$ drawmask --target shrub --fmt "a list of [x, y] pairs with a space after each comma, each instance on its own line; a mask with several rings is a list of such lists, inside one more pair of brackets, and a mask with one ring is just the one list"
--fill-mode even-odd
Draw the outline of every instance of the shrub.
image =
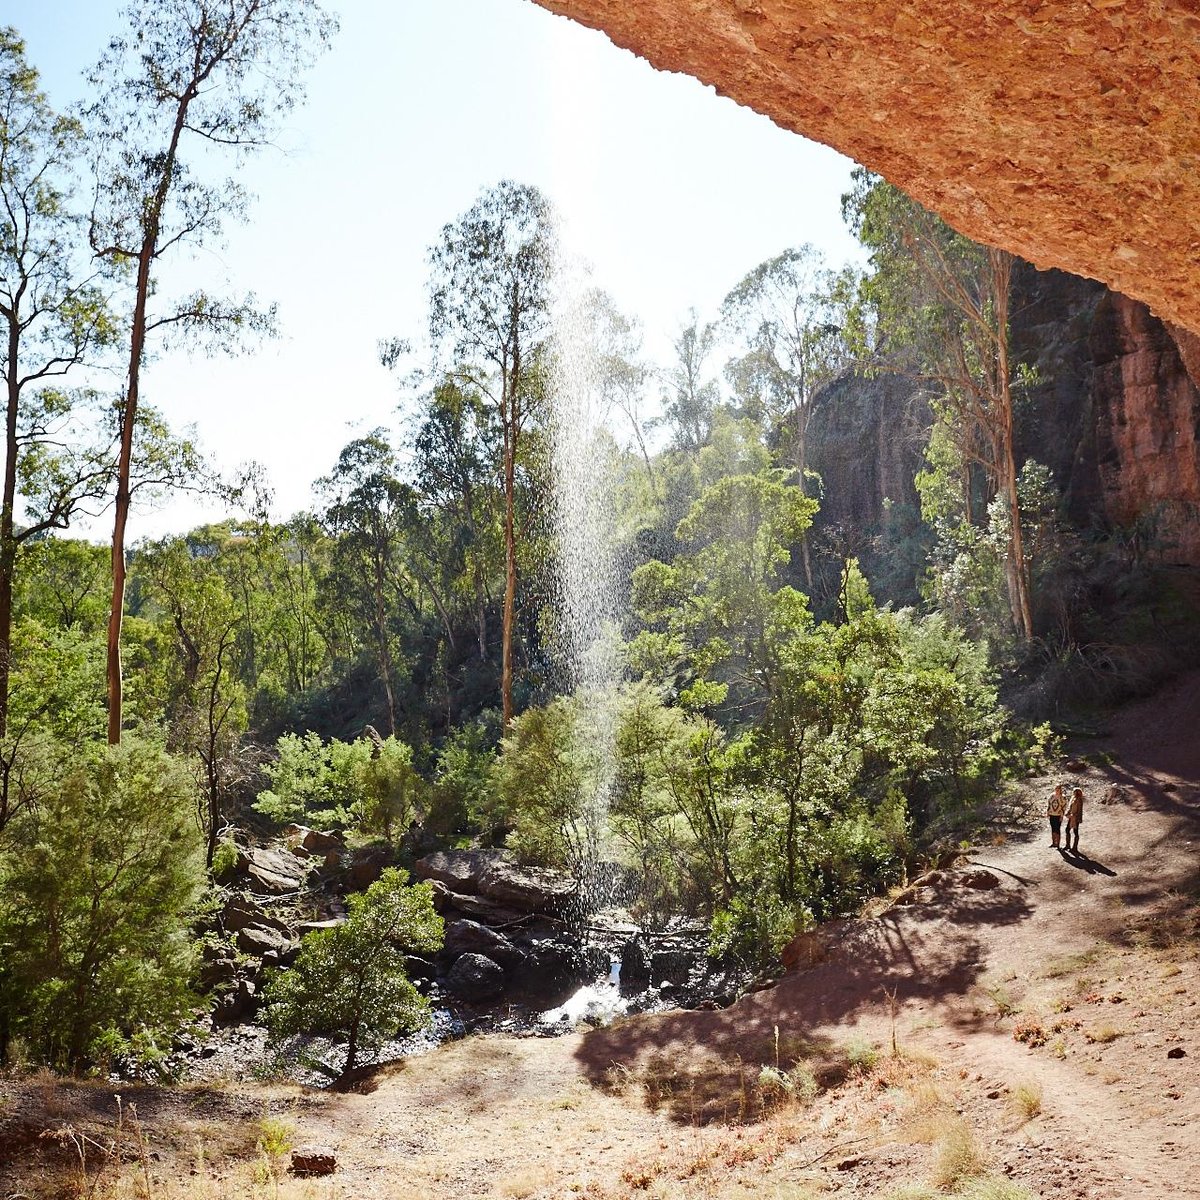
[[405, 973], [404, 951], [435, 951], [442, 943], [443, 921], [433, 910], [431, 884], [407, 885], [405, 872], [390, 867], [363, 894], [349, 896], [349, 917], [342, 925], [308, 935], [291, 970], [273, 972], [265, 992], [268, 1026], [274, 1039], [300, 1033], [343, 1035], [347, 1038], [346, 1071], [354, 1069], [360, 1047], [381, 1037], [410, 1034], [425, 1026], [429, 1018], [429, 1003], [417, 992]]
[[367, 832], [391, 837], [394, 829], [404, 826], [417, 807], [422, 784], [412, 765], [412, 748], [392, 737], [376, 742], [365, 737], [349, 743], [334, 739], [327, 743], [314, 731], [301, 736], [286, 733], [277, 743], [278, 759], [264, 768], [272, 786], [260, 794], [253, 807], [275, 821], [310, 823], [325, 827], [358, 824]]
[[153, 1053], [156, 1031], [171, 1027], [195, 999], [187, 987], [194, 960], [187, 921], [204, 888], [203, 849], [196, 821], [194, 778], [188, 766], [146, 738], [128, 734], [120, 746], [60, 747], [58, 782], [17, 825], [0, 868], [0, 1001], [9, 1025], [48, 1065], [77, 1070], [101, 1057], [142, 1047]]

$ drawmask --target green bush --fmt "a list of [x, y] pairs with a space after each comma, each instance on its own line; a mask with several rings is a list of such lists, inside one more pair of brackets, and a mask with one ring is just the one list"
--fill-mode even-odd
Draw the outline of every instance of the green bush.
[[205, 885], [203, 849], [197, 825], [194, 777], [189, 767], [149, 739], [128, 734], [120, 746], [57, 747], [58, 781], [11, 829], [0, 868], [0, 1026], [22, 1037], [44, 1063], [76, 1071], [119, 1050], [154, 1045], [154, 1031], [170, 1028], [196, 1000], [187, 987], [194, 959], [188, 923]]
[[360, 1048], [383, 1037], [405, 1035], [423, 1028], [429, 1018], [429, 1004], [415, 989], [405, 973], [404, 952], [433, 952], [442, 945], [443, 921], [433, 910], [431, 884], [408, 885], [405, 872], [391, 867], [362, 894], [349, 896], [349, 916], [342, 925], [306, 936], [295, 964], [290, 969], [272, 972], [265, 991], [268, 1025], [274, 1039], [301, 1033], [347, 1037], [346, 1071], [354, 1068]]
[[314, 731], [301, 736], [286, 733], [277, 743], [278, 760], [264, 768], [272, 786], [260, 794], [253, 807], [275, 821], [313, 824], [323, 827], [357, 825], [366, 833], [380, 833], [389, 838], [415, 814], [424, 787], [412, 764], [412, 749], [392, 736], [377, 743], [365, 737], [349, 743], [334, 739], [327, 743]]

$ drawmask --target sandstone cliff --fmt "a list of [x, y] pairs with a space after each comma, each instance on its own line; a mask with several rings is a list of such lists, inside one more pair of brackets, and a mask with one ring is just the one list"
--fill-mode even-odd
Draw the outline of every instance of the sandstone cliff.
[[[1184, 359], [1198, 349], [1151, 314], [1146, 306], [1089, 281], [1058, 271], [1039, 272], [1026, 265], [1017, 275], [1012, 338], [1019, 359], [1036, 365], [1039, 381], [1019, 413], [1019, 452], [1051, 468], [1073, 523], [1091, 533], [1119, 532], [1153, 546], [1164, 563], [1200, 567], [1200, 391]], [[903, 379], [846, 377], [829, 386], [818, 398], [811, 425], [812, 466], [822, 477], [824, 491], [819, 526], [832, 550], [856, 554], [875, 565], [873, 578], [887, 572], [901, 542], [914, 534], [912, 516], [918, 501], [911, 478], [920, 467], [930, 414], [914, 383]], [[898, 599], [912, 598], [903, 579], [890, 579], [886, 589]]]

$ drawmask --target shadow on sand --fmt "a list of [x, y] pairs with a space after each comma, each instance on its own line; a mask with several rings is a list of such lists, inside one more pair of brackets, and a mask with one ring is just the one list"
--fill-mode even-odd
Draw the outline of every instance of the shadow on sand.
[[820, 1086], [832, 1086], [851, 1070], [860, 1048], [836, 1044], [820, 1034], [821, 1027], [848, 1022], [860, 1013], [887, 1014], [891, 997], [900, 1003], [964, 994], [975, 984], [983, 968], [983, 946], [976, 931], [982, 927], [1024, 921], [1031, 911], [1021, 888], [998, 887], [987, 890], [951, 886], [934, 896], [888, 910], [882, 916], [848, 924], [829, 957], [803, 973], [788, 975], [771, 988], [745, 997], [724, 1011], [680, 1011], [624, 1021], [586, 1033], [576, 1054], [592, 1086], [624, 1091], [639, 1087], [648, 1105], [685, 1124], [752, 1121], [769, 1111], [757, 1087], [763, 1067], [791, 1068], [797, 1061], [807, 1068]]

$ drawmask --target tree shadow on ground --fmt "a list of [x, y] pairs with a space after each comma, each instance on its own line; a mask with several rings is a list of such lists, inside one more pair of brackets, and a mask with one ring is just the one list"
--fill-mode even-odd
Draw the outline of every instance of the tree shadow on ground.
[[756, 1120], [771, 1110], [756, 1090], [763, 1067], [790, 1069], [797, 1061], [814, 1076], [819, 1086], [832, 1086], [852, 1067], [856, 1048], [838, 1045], [819, 1033], [822, 1027], [849, 1022], [863, 1013], [887, 1014], [890, 1003], [942, 999], [950, 994], [966, 994], [983, 970], [983, 947], [976, 931], [981, 927], [1023, 921], [1031, 911], [1020, 887], [965, 888], [948, 881], [942, 888], [874, 918], [841, 925], [826, 960], [801, 973], [788, 975], [772, 988], [746, 996], [724, 1011], [683, 1011], [633, 1018], [585, 1033], [576, 1055], [593, 1087], [627, 1093], [640, 1087], [646, 1104], [685, 1124]]

